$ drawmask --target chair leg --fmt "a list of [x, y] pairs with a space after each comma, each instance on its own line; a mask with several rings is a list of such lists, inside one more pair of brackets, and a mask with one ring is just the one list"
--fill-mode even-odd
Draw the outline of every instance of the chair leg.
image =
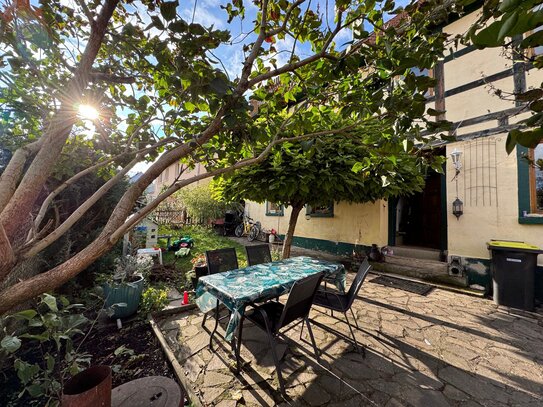
[[276, 367], [279, 384], [281, 393], [284, 395], [286, 395], [285, 387], [281, 371], [280, 364], [276, 351], [276, 342], [273, 335], [270, 330], [267, 323], [266, 324], [267, 332], [269, 341], [271, 348], [272, 356]]
[[304, 324], [302, 321], [300, 335], [299, 339], [301, 340], [302, 338], [304, 326]]
[[240, 370], [241, 361], [240, 360], [240, 351], [242, 339], [242, 334], [244, 318], [242, 316], [239, 325], [238, 336], [237, 341], [237, 346], [235, 350], [236, 362], [236, 373], [239, 374]]
[[347, 315], [347, 312], [344, 312], [345, 319], [348, 325], [352, 336], [354, 341], [355, 347], [358, 353], [360, 353], [360, 348], [356, 339], [355, 334], [353, 330]]
[[310, 335], [311, 340], [317, 361], [318, 363], [322, 363], [320, 361], [320, 356], [312, 330], [308, 317], [307, 319], [306, 317], [305, 321], [307, 325], [308, 331]]
[[355, 324], [358, 330], [359, 329], [360, 329], [358, 324], [357, 319], [352, 309], [352, 308], [353, 307], [349, 308], [353, 317]]
[[205, 312], [204, 314], [201, 326], [202, 326], [202, 329], [205, 325], [206, 319], [207, 318], [207, 314]]
[[210, 340], [209, 345], [211, 350], [213, 350], [212, 345], [212, 340], [214, 335], [217, 330], [219, 322], [219, 302], [217, 299], [217, 304], [215, 310], [215, 325], [213, 330], [210, 335]]

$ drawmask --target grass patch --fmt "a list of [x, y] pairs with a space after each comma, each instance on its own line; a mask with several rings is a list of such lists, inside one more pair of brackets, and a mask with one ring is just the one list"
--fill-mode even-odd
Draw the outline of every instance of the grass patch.
[[[225, 237], [217, 234], [213, 229], [204, 227], [196, 226], [186, 227], [179, 229], [173, 229], [163, 226], [159, 226], [159, 235], [172, 235], [172, 241], [184, 236], [189, 235], [194, 241], [194, 246], [188, 256], [184, 257], [176, 258], [173, 251], [163, 251], [163, 264], [173, 266], [184, 275], [188, 271], [192, 270], [192, 265], [191, 260], [201, 254], [208, 250], [232, 247], [236, 249], [239, 267], [243, 267], [247, 266], [247, 261], [244, 246]], [[166, 249], [166, 239], [160, 239], [159, 242], [160, 247]]]

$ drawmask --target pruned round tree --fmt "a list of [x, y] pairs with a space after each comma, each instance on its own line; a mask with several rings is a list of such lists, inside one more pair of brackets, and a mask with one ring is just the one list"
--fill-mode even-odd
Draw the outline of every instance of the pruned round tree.
[[408, 195], [421, 190], [424, 185], [425, 172], [429, 167], [440, 168], [443, 159], [429, 155], [422, 151], [413, 150], [407, 153], [386, 137], [386, 126], [377, 124], [364, 132], [361, 129], [334, 137], [286, 144], [276, 147], [264, 162], [221, 177], [215, 181], [215, 191], [226, 200], [237, 200], [246, 199], [260, 203], [267, 201], [292, 207], [289, 223], [283, 248], [283, 258], [289, 257], [292, 242], [299, 214], [305, 205], [322, 206], [335, 202], [366, 203], [397, 196]]

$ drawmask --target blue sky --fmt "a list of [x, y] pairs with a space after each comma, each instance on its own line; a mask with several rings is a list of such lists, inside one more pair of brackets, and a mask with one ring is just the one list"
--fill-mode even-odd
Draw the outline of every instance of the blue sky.
[[[254, 41], [255, 35], [251, 34], [243, 38], [251, 30], [258, 10], [251, 0], [245, 0], [246, 13], [244, 21], [237, 17], [228, 25], [226, 11], [219, 6], [227, 3], [223, 0], [192, 0], [182, 1], [178, 9], [180, 16], [189, 22], [193, 21], [207, 27], [213, 26], [218, 29], [229, 30], [235, 43], [231, 45], [222, 45], [215, 54], [223, 63], [232, 80], [239, 75], [244, 57], [242, 45]], [[306, 8], [309, 3], [312, 10], [328, 18], [331, 27], [333, 23], [335, 2], [331, 0], [312, 0], [305, 3], [301, 6]], [[275, 47], [279, 53], [276, 57], [278, 66], [288, 62], [288, 56], [294, 44], [294, 40], [289, 36], [282, 40], [277, 40]], [[340, 49], [353, 38], [350, 29], [343, 29], [336, 38], [336, 47]], [[311, 51], [308, 44], [298, 44], [296, 46], [296, 54], [301, 57], [310, 55]], [[397, 6], [405, 6], [410, 0], [400, 0], [396, 2]]]

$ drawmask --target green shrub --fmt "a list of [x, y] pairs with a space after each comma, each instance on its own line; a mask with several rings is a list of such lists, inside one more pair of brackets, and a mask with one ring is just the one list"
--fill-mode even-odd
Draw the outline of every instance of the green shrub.
[[[59, 402], [62, 389], [62, 383], [71, 376], [78, 373], [90, 365], [91, 355], [78, 352], [78, 348], [74, 349], [73, 338], [78, 335], [84, 335], [80, 328], [88, 323], [88, 319], [81, 314], [82, 304], [72, 304], [64, 297], [57, 297], [47, 294], [42, 294], [35, 309], [29, 309], [15, 313], [3, 318], [4, 335], [0, 343], [0, 355], [12, 358], [14, 368], [21, 383], [21, 390], [17, 398], [27, 395], [32, 398], [31, 405], [57, 406]], [[9, 333], [7, 326], [17, 326]]]
[[143, 292], [140, 307], [141, 312], [145, 314], [152, 312], [159, 311], [163, 309], [169, 302], [166, 289], [162, 289], [153, 287], [147, 287]]

